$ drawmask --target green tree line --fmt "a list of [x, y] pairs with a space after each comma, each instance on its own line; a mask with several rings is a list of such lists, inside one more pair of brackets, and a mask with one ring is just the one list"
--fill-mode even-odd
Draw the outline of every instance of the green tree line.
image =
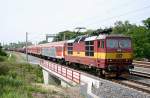
[[[3, 45], [3, 48], [7, 49], [11, 49], [22, 48], [26, 46], [26, 42], [19, 42], [17, 43], [11, 43]], [[27, 43], [28, 46], [33, 44], [30, 42]]]

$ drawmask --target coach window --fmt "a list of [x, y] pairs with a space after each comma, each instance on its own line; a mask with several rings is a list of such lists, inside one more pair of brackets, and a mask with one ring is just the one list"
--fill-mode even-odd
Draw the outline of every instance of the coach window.
[[94, 56], [94, 41], [86, 41], [85, 44], [85, 56]]
[[68, 43], [68, 49], [67, 47], [68, 53], [69, 54], [73, 54], [73, 43]]

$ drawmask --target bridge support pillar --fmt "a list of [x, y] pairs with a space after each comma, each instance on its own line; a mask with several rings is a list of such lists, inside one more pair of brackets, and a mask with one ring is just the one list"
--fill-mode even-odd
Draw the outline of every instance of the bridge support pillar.
[[42, 69], [43, 73], [44, 84], [47, 85], [49, 84], [49, 74], [46, 70]]
[[52, 75], [47, 71], [43, 69], [42, 68], [43, 73], [44, 83], [46, 85], [50, 84], [55, 85], [61, 85], [63, 87], [71, 87], [71, 85], [66, 82], [65, 81], [60, 79], [61, 78], [56, 77], [53, 75]]
[[42, 71], [43, 71], [44, 84], [46, 85], [51, 84], [56, 85], [60, 85], [61, 84], [61, 80], [58, 78], [52, 75], [47, 71], [43, 69]]

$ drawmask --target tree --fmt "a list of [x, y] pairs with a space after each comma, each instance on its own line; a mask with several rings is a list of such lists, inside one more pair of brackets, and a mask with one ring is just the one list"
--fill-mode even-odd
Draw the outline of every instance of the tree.
[[1, 42], [0, 44], [0, 51], [2, 49]]
[[45, 40], [41, 41], [37, 44], [40, 44], [49, 43]]
[[143, 22], [146, 27], [146, 28], [150, 30], [150, 18], [145, 19], [147, 20], [143, 20]]
[[[3, 51], [2, 47], [0, 42], [0, 56], [6, 56], [7, 55], [5, 51], [4, 53], [4, 49]], [[3, 58], [0, 58], [0, 62], [2, 59]]]
[[[5, 49], [9, 49], [22, 48], [27, 45], [26, 44], [26, 43], [27, 42], [20, 42], [16, 43], [10, 43], [3, 46]], [[33, 44], [30, 42], [27, 43], [28, 45], [28, 46]]]
[[130, 21], [121, 22], [123, 21], [119, 21], [115, 22], [114, 26], [115, 25], [113, 29], [112, 33], [117, 34], [123, 34], [128, 35], [131, 29], [137, 26], [135, 25], [133, 25], [128, 22]]

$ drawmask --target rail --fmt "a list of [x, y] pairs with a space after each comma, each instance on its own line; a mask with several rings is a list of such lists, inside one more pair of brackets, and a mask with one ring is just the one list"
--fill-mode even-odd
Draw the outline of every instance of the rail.
[[138, 67], [150, 68], [150, 62], [142, 61], [135, 61], [134, 59], [133, 64]]
[[134, 75], [146, 78], [150, 78], [150, 73], [148, 73], [137, 71], [131, 71], [131, 74]]

